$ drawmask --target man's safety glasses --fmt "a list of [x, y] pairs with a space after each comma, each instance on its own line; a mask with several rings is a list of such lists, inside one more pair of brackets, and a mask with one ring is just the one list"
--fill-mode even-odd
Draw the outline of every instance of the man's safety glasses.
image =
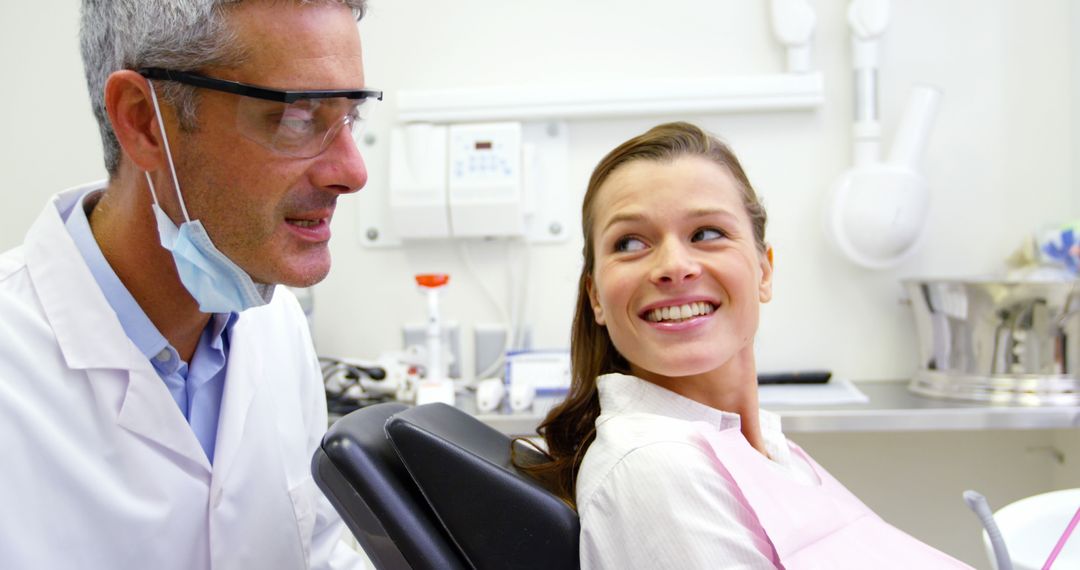
[[348, 125], [354, 138], [360, 134], [371, 108], [376, 100], [382, 100], [382, 91], [364, 89], [350, 90], [284, 91], [213, 78], [197, 74], [158, 68], [138, 69], [139, 74], [149, 79], [174, 81], [182, 84], [243, 96], [238, 100], [236, 128], [244, 136], [268, 148], [287, 155], [302, 158], [310, 158], [321, 154], [332, 142], [343, 126]]

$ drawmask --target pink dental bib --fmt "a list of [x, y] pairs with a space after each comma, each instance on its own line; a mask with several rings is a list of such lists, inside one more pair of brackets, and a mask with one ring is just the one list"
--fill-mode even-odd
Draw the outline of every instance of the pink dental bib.
[[713, 450], [718, 472], [732, 481], [742, 494], [747, 507], [755, 513], [766, 537], [773, 545], [785, 570], [892, 569], [934, 569], [971, 568], [965, 564], [917, 540], [882, 520], [795, 444], [789, 443], [795, 461], [804, 460], [817, 476], [817, 482], [807, 484], [792, 480], [783, 467], [771, 461], [752, 448], [737, 428], [719, 431], [702, 421], [697, 427], [700, 434]]

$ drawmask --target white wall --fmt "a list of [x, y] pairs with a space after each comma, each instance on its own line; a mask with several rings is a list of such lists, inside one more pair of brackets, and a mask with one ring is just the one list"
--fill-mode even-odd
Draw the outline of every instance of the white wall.
[[[768, 205], [777, 261], [775, 299], [765, 310], [758, 343], [762, 369], [831, 368], [839, 377], [875, 379], [908, 377], [914, 368], [913, 328], [897, 282], [903, 276], [969, 276], [995, 272], [1023, 235], [1038, 227], [1080, 216], [1080, 181], [1071, 162], [1080, 164], [1079, 40], [1080, 8], [1068, 0], [1021, 2], [1006, 0], [901, 0], [893, 2], [894, 19], [882, 45], [881, 106], [886, 137], [890, 137], [910, 85], [925, 82], [940, 87], [944, 96], [925, 165], [934, 194], [926, 248], [904, 267], [880, 273], [855, 268], [828, 249], [819, 227], [820, 205], [828, 185], [848, 166], [852, 104], [846, 0], [818, 0], [814, 60], [826, 77], [826, 104], [816, 112], [688, 117], [730, 141]], [[730, 0], [582, 0], [441, 2], [432, 0], [370, 0], [371, 12], [362, 24], [369, 84], [388, 91], [371, 129], [377, 140], [367, 153], [372, 178], [366, 193], [385, 192], [388, 130], [394, 115], [394, 93], [401, 89], [513, 84], [540, 86], [632, 79], [778, 72], [784, 55], [771, 37], [765, 3]], [[0, 249], [16, 246], [49, 195], [61, 188], [104, 176], [97, 130], [90, 114], [77, 50], [77, 3], [50, 1], [0, 4], [0, 110], [0, 182], [5, 190], [0, 216]], [[1024, 450], [1046, 440], [1075, 451], [1075, 433], [1039, 434], [951, 434], [947, 436], [815, 435], [804, 440], [818, 458], [891, 520], [912, 506], [910, 494], [921, 497], [918, 509], [894, 522], [984, 567], [972, 520], [968, 521], [949, 502], [964, 481], [985, 485], [994, 504], [1077, 481], [1075, 452], [1063, 472]], [[355, 215], [364, 197], [345, 198], [335, 220], [334, 271], [315, 291], [315, 333], [322, 354], [370, 357], [398, 346], [401, 324], [423, 320], [423, 304], [411, 281], [414, 272], [447, 271], [453, 276], [444, 304], [446, 317], [461, 322], [469, 333], [473, 324], [498, 321], [498, 313], [466, 271], [453, 245], [376, 250], [361, 247]], [[580, 259], [580, 237], [561, 245], [533, 247], [528, 315], [537, 347], [565, 347]], [[662, 119], [570, 122], [571, 161], [569, 186], [577, 204], [592, 166], [610, 148]], [[473, 250], [481, 278], [503, 296], [506, 271], [502, 244], [479, 244]], [[916, 473], [924, 466], [947, 471], [947, 486], [929, 474], [895, 494], [881, 484], [881, 471]], [[937, 519], [969, 526], [949, 531]]]
[[105, 173], [96, 123], [91, 113], [78, 46], [78, 4], [69, 0], [45, 0], [24, 5], [8, 2], [0, 4], [0, 75], [0, 106], [3, 116], [0, 128], [0, 184], [4, 203], [0, 207], [0, 251], [18, 244], [49, 196], [61, 189], [104, 177]]

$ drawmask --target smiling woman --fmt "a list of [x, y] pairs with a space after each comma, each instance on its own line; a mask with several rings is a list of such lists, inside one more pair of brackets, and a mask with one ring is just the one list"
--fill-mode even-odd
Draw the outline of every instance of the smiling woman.
[[[628, 358], [629, 372], [695, 400], [733, 411], [756, 407], [752, 340], [757, 327], [758, 304], [771, 298], [771, 249], [757, 238], [743, 202], [758, 203], [744, 176], [728, 174], [738, 162], [729, 154], [720, 164], [702, 156], [676, 156], [664, 161], [634, 160], [616, 167], [601, 185], [592, 201], [594, 268], [585, 283], [595, 324], [604, 327], [620, 354]], [[764, 227], [764, 211], [758, 206], [761, 219]], [[751, 433], [751, 443], [759, 439]]]
[[765, 239], [766, 213], [733, 152], [720, 141], [686, 122], [659, 126], [619, 146], [602, 160], [592, 175], [583, 203], [584, 260], [572, 333], [572, 384], [566, 400], [551, 411], [538, 430], [548, 446], [547, 461], [520, 467], [558, 488], [581, 517], [580, 558], [582, 568], [954, 568], [967, 566], [919, 542], [881, 520], [782, 433], [779, 417], [759, 409], [753, 344], [761, 305], [772, 297], [773, 255]]

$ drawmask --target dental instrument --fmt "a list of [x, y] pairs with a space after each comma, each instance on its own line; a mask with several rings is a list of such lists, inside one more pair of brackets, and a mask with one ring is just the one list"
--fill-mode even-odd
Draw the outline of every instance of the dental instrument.
[[996, 570], [1013, 570], [1012, 562], [1008, 554], [1008, 550], [1000, 531], [994, 519], [993, 514], [984, 496], [973, 490], [968, 490], [963, 493], [963, 497], [968, 506], [978, 517], [986, 531], [994, 550]]

